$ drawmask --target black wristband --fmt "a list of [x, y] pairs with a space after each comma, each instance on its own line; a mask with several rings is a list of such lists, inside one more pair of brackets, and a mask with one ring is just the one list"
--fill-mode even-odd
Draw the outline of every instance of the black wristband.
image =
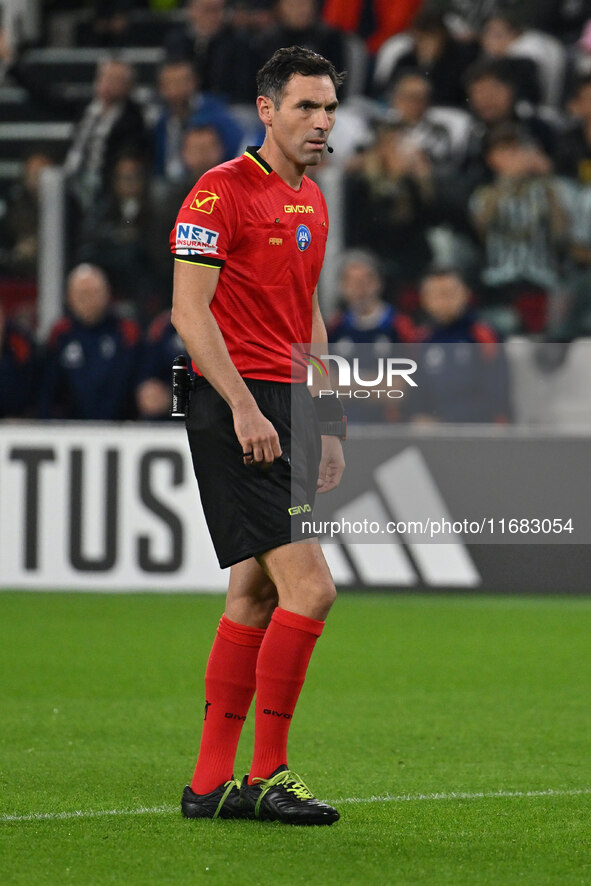
[[318, 420], [322, 422], [333, 421], [342, 421], [344, 414], [344, 410], [341, 401], [332, 393], [324, 396], [319, 396], [313, 397], [313, 402]]
[[336, 436], [342, 440], [346, 439], [347, 425], [347, 421], [342, 404], [336, 396], [333, 394], [326, 396], [313, 398], [313, 402], [315, 410], [320, 426], [321, 435]]
[[347, 437], [347, 420], [345, 415], [340, 421], [319, 422], [321, 435], [328, 436], [336, 436], [345, 441]]

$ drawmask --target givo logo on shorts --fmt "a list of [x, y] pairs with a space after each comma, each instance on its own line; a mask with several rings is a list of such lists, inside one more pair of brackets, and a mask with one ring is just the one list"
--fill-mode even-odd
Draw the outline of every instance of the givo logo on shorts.
[[309, 229], [306, 225], [302, 224], [298, 226], [296, 233], [296, 239], [299, 251], [304, 251], [310, 246], [311, 240], [311, 234]]
[[312, 509], [310, 505], [306, 503], [307, 504], [292, 507], [288, 508], [288, 513], [292, 516], [296, 516], [302, 513], [310, 513]]

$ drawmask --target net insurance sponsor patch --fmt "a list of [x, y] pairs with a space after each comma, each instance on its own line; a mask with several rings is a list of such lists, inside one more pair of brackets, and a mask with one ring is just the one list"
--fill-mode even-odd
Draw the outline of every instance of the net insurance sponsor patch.
[[[217, 251], [217, 245], [219, 233], [195, 224], [178, 223], [176, 229], [176, 248], [177, 254], [215, 254]], [[180, 253], [181, 249], [185, 253]]]

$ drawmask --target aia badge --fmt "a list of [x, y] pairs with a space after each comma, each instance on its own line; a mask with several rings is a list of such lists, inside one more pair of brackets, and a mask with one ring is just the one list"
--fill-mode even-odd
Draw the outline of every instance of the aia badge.
[[305, 224], [300, 224], [296, 231], [296, 238], [298, 249], [303, 252], [303, 251], [307, 250], [311, 243], [311, 234], [309, 229]]
[[209, 191], [201, 190], [196, 193], [192, 202], [189, 208], [192, 210], [203, 212], [207, 214], [211, 214], [214, 208], [216, 201], [220, 199], [219, 195]]

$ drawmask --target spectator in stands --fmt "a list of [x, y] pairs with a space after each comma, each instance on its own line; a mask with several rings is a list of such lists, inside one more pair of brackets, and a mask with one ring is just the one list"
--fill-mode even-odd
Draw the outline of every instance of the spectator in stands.
[[390, 122], [403, 125], [407, 134], [425, 153], [432, 163], [436, 164], [439, 171], [450, 171], [459, 168], [465, 160], [470, 133], [470, 117], [464, 111], [448, 108], [434, 108], [431, 103], [432, 90], [431, 81], [427, 75], [420, 71], [401, 72], [391, 90], [386, 118]]
[[406, 288], [414, 286], [433, 257], [426, 232], [434, 218], [436, 197], [435, 183], [432, 164], [422, 149], [409, 139], [402, 124], [379, 126], [374, 145], [361, 155], [358, 168], [347, 173], [345, 177], [345, 242], [347, 247], [364, 247], [374, 250], [384, 264], [386, 276], [396, 295], [401, 295]]
[[486, 55], [491, 58], [502, 58], [512, 65], [519, 96], [532, 102], [555, 107], [562, 101], [566, 67], [566, 50], [555, 37], [526, 27], [527, 20], [522, 9], [517, 7], [512, 11], [497, 11], [486, 22], [482, 33], [481, 44]]
[[179, 190], [179, 194], [183, 195], [182, 188], [185, 196], [200, 177], [211, 168], [218, 165], [223, 161], [224, 151], [224, 144], [219, 130], [215, 125], [209, 124], [193, 125], [186, 133], [183, 140], [181, 156], [183, 164], [183, 176], [176, 185]]
[[368, 250], [352, 249], [345, 252], [341, 261], [339, 279], [339, 295], [344, 307], [327, 321], [328, 341], [339, 344], [346, 343], [369, 344], [389, 342], [393, 343], [415, 341], [416, 331], [411, 319], [384, 300], [385, 283], [381, 265], [376, 255]]
[[186, 22], [168, 36], [165, 46], [168, 56], [176, 59], [181, 58], [193, 60], [197, 69], [202, 73], [207, 63], [207, 54], [211, 44], [222, 31], [226, 22], [226, 0], [188, 0], [186, 7]]
[[229, 11], [230, 18], [233, 25], [238, 29], [248, 32], [253, 35], [262, 33], [268, 29], [273, 23], [273, 13], [272, 8], [273, 0], [231, 0]]
[[396, 2], [381, 2], [381, 0], [325, 0], [322, 9], [323, 20], [330, 26], [341, 31], [357, 34], [365, 40], [371, 53], [377, 52], [386, 39], [408, 29], [423, 0], [396, 0]]
[[[388, 353], [388, 345], [416, 340], [416, 331], [411, 319], [384, 300], [384, 279], [381, 265], [376, 255], [368, 250], [352, 249], [344, 253], [341, 261], [339, 279], [339, 294], [344, 308], [327, 321], [327, 332], [332, 351], [348, 358], [356, 357], [361, 370], [367, 368], [370, 373], [376, 358]], [[378, 421], [395, 418], [390, 403], [385, 400], [369, 398], [365, 400], [352, 399], [347, 408], [350, 421]]]
[[412, 351], [418, 367], [414, 378], [418, 386], [408, 393], [404, 403], [404, 415], [417, 423], [460, 422], [489, 422], [504, 423], [510, 420], [511, 413], [508, 370], [504, 351], [493, 329], [479, 321], [472, 307], [471, 294], [459, 270], [449, 267], [436, 267], [429, 270], [421, 284], [420, 296], [427, 323], [423, 343]]
[[385, 42], [377, 56], [374, 77], [374, 93], [379, 96], [385, 96], [393, 84], [406, 72], [419, 72], [427, 78], [431, 88], [430, 99], [433, 105], [462, 106], [465, 100], [463, 77], [465, 71], [475, 59], [478, 51], [476, 44], [458, 41], [451, 35], [442, 12], [427, 8], [420, 11], [414, 20], [408, 35], [403, 38], [396, 36]]
[[456, 37], [465, 41], [477, 41], [481, 33], [484, 23], [492, 14], [498, 5], [499, 0], [447, 0], [443, 3], [446, 14], [446, 23]]
[[44, 169], [55, 165], [55, 161], [44, 152], [36, 152], [29, 155], [23, 163], [21, 177], [8, 198], [5, 212], [0, 222], [0, 271], [4, 274], [34, 279], [37, 273], [39, 226], [39, 200], [41, 176]]
[[541, 100], [541, 91], [540, 72], [534, 60], [519, 54], [519, 46], [523, 38], [524, 30], [521, 18], [517, 12], [496, 12], [484, 22], [480, 36], [480, 42], [485, 59], [504, 59], [512, 81], [515, 86], [517, 98], [529, 101], [535, 105]]
[[166, 36], [164, 44], [167, 57], [171, 60], [188, 60], [193, 65], [202, 88], [205, 92], [220, 95], [232, 102], [248, 103], [255, 98], [252, 85], [257, 68], [252, 45], [252, 32], [247, 28], [234, 27], [228, 13], [226, 0], [189, 0], [186, 8], [187, 22], [174, 29]]
[[577, 122], [574, 128], [565, 134], [562, 140], [557, 163], [557, 171], [564, 176], [562, 182], [566, 189], [566, 195], [572, 198], [572, 224], [567, 281], [567, 291], [569, 298], [563, 311], [553, 318], [554, 322], [548, 337], [554, 341], [567, 341], [580, 336], [591, 336], [591, 114], [591, 76], [580, 80], [570, 106]]
[[591, 182], [576, 188], [569, 257], [570, 261], [566, 281], [566, 302], [560, 304], [554, 314], [547, 338], [550, 342], [565, 342], [581, 336], [591, 337], [591, 241], [589, 233], [591, 229]]
[[518, 10], [522, 21], [528, 28], [535, 28], [553, 35], [565, 44], [572, 44], [580, 33], [585, 20], [588, 16], [588, 0], [502, 0], [501, 4], [499, 0], [446, 0], [447, 20], [454, 32], [463, 39], [477, 39], [486, 21], [498, 10]]
[[107, 273], [116, 299], [124, 305], [124, 310], [134, 316], [143, 325], [147, 325], [168, 301], [168, 293], [159, 289], [155, 269], [154, 252], [157, 247], [157, 219], [160, 208], [152, 194], [149, 171], [142, 157], [124, 154], [115, 163], [107, 191], [100, 196], [85, 216], [81, 226], [77, 258], [80, 263], [99, 264]]
[[132, 26], [130, 20], [130, 15], [135, 9], [140, 8], [144, 5], [140, 0], [97, 0], [93, 5], [93, 14], [91, 20], [81, 22], [77, 30], [77, 41], [80, 45], [106, 47], [114, 48], [133, 44], [131, 37]]
[[551, 173], [551, 163], [541, 146], [534, 142], [526, 132], [514, 124], [506, 124], [493, 131], [487, 144], [486, 159], [494, 174], [493, 182], [477, 189], [473, 194], [470, 207], [474, 223], [483, 244], [486, 258], [481, 280], [486, 287], [486, 303], [498, 318], [505, 317], [510, 324], [506, 331], [543, 332], [547, 322], [548, 297], [557, 287], [560, 279], [561, 261], [566, 250], [569, 227], [568, 209], [558, 181]]
[[275, 23], [267, 33], [261, 36], [258, 61], [261, 66], [278, 48], [293, 45], [300, 45], [317, 52], [331, 61], [338, 71], [343, 71], [346, 66], [346, 54], [345, 39], [342, 32], [329, 27], [319, 16], [316, 0], [275, 0], [274, 7]]
[[34, 414], [36, 402], [38, 379], [38, 364], [36, 350], [33, 340], [27, 332], [19, 328], [10, 318], [6, 317], [0, 302], [0, 419], [29, 417]]
[[133, 397], [139, 353], [139, 328], [132, 320], [118, 318], [112, 309], [110, 288], [105, 274], [97, 267], [89, 265], [79, 265], [69, 274], [66, 300], [67, 308], [65, 316], [55, 324], [49, 338], [42, 376], [39, 413], [41, 418], [105, 420], [120, 420], [133, 418]]
[[577, 80], [568, 106], [573, 119], [573, 123], [570, 129], [561, 136], [556, 159], [556, 172], [584, 185], [591, 185], [591, 74]]
[[499, 336], [493, 327], [480, 320], [475, 305], [473, 295], [460, 268], [434, 264], [427, 272], [421, 282], [420, 291], [420, 300], [425, 322], [419, 337], [420, 343], [450, 343], [457, 342], [486, 344], [500, 341]]
[[94, 96], [79, 122], [69, 151], [65, 161], [65, 170], [84, 210], [90, 208], [100, 190], [105, 187], [112, 172], [116, 157], [124, 151], [131, 151], [144, 156], [148, 155], [148, 139], [142, 111], [131, 95], [134, 82], [134, 72], [130, 64], [121, 59], [109, 59], [99, 64], [94, 85]]
[[184, 345], [170, 319], [170, 310], [165, 310], [153, 321], [147, 333], [143, 356], [138, 375], [138, 385], [136, 389], [136, 401], [138, 417], [145, 420], [164, 420], [170, 418], [171, 398], [171, 367], [176, 356], [182, 354], [188, 359]]
[[524, 107], [517, 102], [517, 92], [511, 68], [504, 59], [477, 62], [466, 73], [466, 85], [469, 107], [473, 115], [473, 128], [468, 149], [467, 172], [474, 183], [489, 179], [489, 173], [484, 160], [485, 145], [490, 132], [501, 123], [519, 123], [535, 142], [539, 143], [548, 157], [553, 158], [556, 152], [557, 136], [555, 127], [528, 107]]
[[152, 131], [155, 173], [172, 181], [182, 178], [185, 171], [181, 154], [184, 133], [190, 128], [201, 125], [214, 125], [223, 139], [224, 150], [222, 159], [230, 159], [237, 155], [243, 136], [242, 129], [222, 100], [199, 91], [198, 78], [190, 62], [180, 60], [163, 62], [158, 77], [158, 89], [161, 107]]

